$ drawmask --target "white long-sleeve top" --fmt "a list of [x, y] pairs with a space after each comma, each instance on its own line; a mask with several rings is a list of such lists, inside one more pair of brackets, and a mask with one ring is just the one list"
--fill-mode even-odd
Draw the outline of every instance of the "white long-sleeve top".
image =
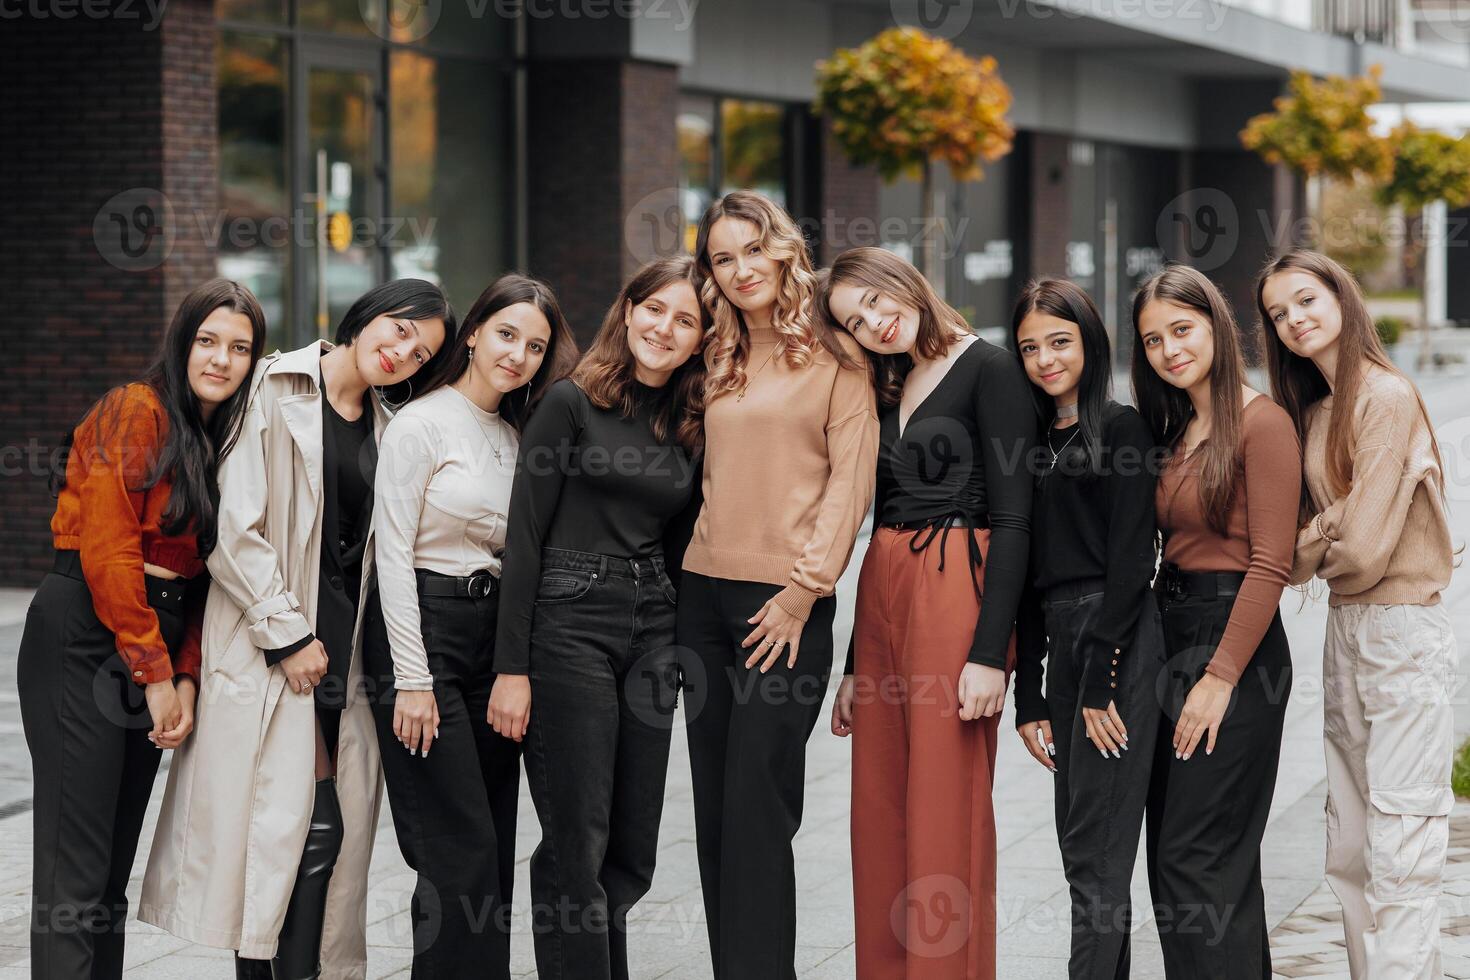
[[498, 578], [505, 544], [508, 511], [518, 446], [516, 431], [497, 414], [485, 412], [454, 388], [447, 385], [404, 406], [387, 426], [381, 441], [375, 482], [374, 527], [377, 548], [376, 567], [383, 615], [392, 654], [396, 690], [432, 690], [433, 681], [423, 640], [415, 568], [463, 577], [485, 569]]

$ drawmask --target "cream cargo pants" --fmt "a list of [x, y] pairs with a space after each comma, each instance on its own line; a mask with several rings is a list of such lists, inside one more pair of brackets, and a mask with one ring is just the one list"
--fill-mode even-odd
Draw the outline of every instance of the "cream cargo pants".
[[1342, 905], [1351, 974], [1354, 980], [1439, 980], [1441, 976], [1439, 900], [1453, 798], [1450, 783], [1453, 749], [1453, 712], [1451, 697], [1459, 658], [1444, 606], [1357, 604], [1330, 608], [1324, 653], [1325, 737], [1328, 785], [1326, 879]]

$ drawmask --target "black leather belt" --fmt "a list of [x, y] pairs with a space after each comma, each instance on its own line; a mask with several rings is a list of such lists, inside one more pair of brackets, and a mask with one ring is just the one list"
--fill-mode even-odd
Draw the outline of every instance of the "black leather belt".
[[1155, 587], [1164, 596], [1170, 598], [1181, 598], [1186, 596], [1202, 598], [1214, 598], [1236, 596], [1246, 573], [1237, 571], [1186, 571], [1166, 562], [1161, 567]]
[[494, 594], [498, 588], [498, 578], [486, 570], [480, 570], [468, 576], [450, 576], [423, 570], [416, 570], [416, 574], [420, 595], [482, 599]]
[[[179, 611], [183, 609], [192, 579], [186, 578], [168, 579], [145, 573], [144, 580], [148, 605], [157, 610], [162, 609]], [[54, 573], [85, 582], [79, 552], [73, 548], [55, 551], [52, 569]]]

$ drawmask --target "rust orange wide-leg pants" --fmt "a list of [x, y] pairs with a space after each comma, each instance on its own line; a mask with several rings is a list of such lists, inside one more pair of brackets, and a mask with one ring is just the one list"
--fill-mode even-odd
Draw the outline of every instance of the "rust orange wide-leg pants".
[[[878, 528], [870, 544], [860, 573], [854, 636], [853, 783], [851, 824], [858, 980], [994, 980], [996, 965], [996, 834], [991, 795], [1000, 716], [964, 722], [958, 715], [957, 684], [967, 659], [980, 607], [968, 565], [966, 534], [974, 534], [982, 555], [988, 552], [989, 530], [949, 529], [918, 553], [909, 548], [915, 532]], [[942, 540], [949, 558], [940, 572]], [[1007, 667], [1015, 662], [1012, 642]]]

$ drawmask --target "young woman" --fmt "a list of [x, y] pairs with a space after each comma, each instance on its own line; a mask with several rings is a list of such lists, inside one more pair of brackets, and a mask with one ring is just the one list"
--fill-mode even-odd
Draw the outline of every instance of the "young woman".
[[[876, 374], [882, 413], [874, 533], [862, 565], [851, 651], [831, 716], [834, 734], [854, 734], [852, 844], [858, 975], [865, 980], [893, 978], [979, 978], [995, 976], [995, 824], [991, 801], [998, 724], [1013, 658], [1012, 632], [1026, 573], [1032, 483], [1026, 464], [1035, 444], [1035, 411], [1022, 370], [1006, 352], [976, 337], [958, 312], [942, 302], [915, 267], [884, 249], [863, 247], [840, 254], [822, 281], [817, 307], [868, 351]], [[913, 912], [895, 921], [891, 914], [899, 895]], [[925, 915], [941, 904], [955, 911], [939, 921]], [[945, 564], [951, 544], [958, 560]]]
[[414, 923], [436, 914], [437, 931], [414, 930], [415, 975], [510, 977], [509, 906], [512, 893], [520, 747], [486, 725], [501, 569], [518, 438], [530, 408], [552, 379], [565, 374], [576, 357], [575, 341], [549, 286], [520, 274], [507, 274], [484, 291], [466, 316], [437, 376], [425, 384], [423, 393], [399, 411], [384, 432], [376, 473], [374, 524], [380, 605], [370, 598], [364, 628], [365, 668], [381, 695], [372, 699], [390, 806], [404, 859], [420, 876], [411, 905]]
[[1291, 678], [1290, 652], [1277, 607], [1290, 570], [1301, 484], [1300, 448], [1289, 417], [1276, 403], [1247, 387], [1234, 316], [1219, 289], [1194, 268], [1171, 265], [1146, 281], [1134, 298], [1135, 343], [1131, 370], [1137, 406], [1158, 442], [1166, 448], [1156, 495], [1157, 519], [1163, 534], [1163, 564], [1156, 582], [1169, 661], [1167, 685], [1159, 688], [1164, 711], [1147, 811], [1150, 881], [1169, 980], [1271, 978], [1259, 854], [1273, 793]]
[[705, 333], [702, 312], [692, 281], [693, 259], [677, 256], [645, 265], [620, 292], [591, 348], [570, 379], [556, 382], [526, 429], [510, 507], [514, 516], [506, 554], [503, 610], [494, 647], [498, 674], [489, 715], [498, 732], [525, 743], [527, 772], [543, 835], [530, 864], [537, 970], [543, 980], [624, 980], [628, 977], [626, 917], [652, 883], [677, 685], [674, 590], [665, 557], [683, 550], [669, 535], [694, 494], [704, 376], [697, 354]]
[[1267, 359], [1274, 394], [1289, 413], [1303, 442], [1306, 490], [1292, 579], [1297, 584], [1319, 575], [1331, 589], [1323, 668], [1328, 789], [1326, 878], [1341, 902], [1350, 969], [1355, 980], [1380, 977], [1437, 978], [1441, 976], [1439, 895], [1452, 805], [1453, 710], [1450, 698], [1458, 651], [1439, 595], [1450, 579], [1454, 560], [1444, 504], [1443, 467], [1425, 406], [1416, 389], [1387, 359], [1355, 279], [1336, 262], [1316, 252], [1296, 249], [1269, 263], [1257, 282], [1257, 306], [1267, 330]]
[[696, 277], [702, 302], [714, 321], [706, 345], [704, 500], [684, 562], [677, 614], [702, 888], [716, 979], [795, 977], [795, 875], [791, 842], [801, 822], [806, 745], [819, 714], [831, 666], [834, 591], [867, 510], [878, 449], [873, 388], [855, 342], [830, 329], [812, 310], [815, 279], [801, 234], [787, 214], [759, 194], [739, 190], [713, 202], [700, 220], [696, 245]]
[[242, 387], [263, 349], [266, 333], [265, 317], [255, 297], [238, 283], [216, 278], [190, 291], [175, 313], [152, 365], [142, 380], [113, 390], [92, 407], [70, 436], [64, 469], [55, 476], [59, 498], [51, 525], [56, 553], [52, 571], [42, 581], [30, 606], [18, 654], [17, 687], [35, 783], [31, 960], [34, 977], [122, 977], [128, 901], [125, 892], [162, 749], [178, 749], [192, 729], [199, 676], [199, 619], [202, 614], [203, 560], [215, 546], [219, 504], [215, 478], [219, 458], [238, 436], [245, 400]]
[[256, 373], [240, 440], [220, 466], [219, 544], [208, 561], [212, 582], [203, 629], [202, 715], [194, 737], [172, 766], [145, 879], [139, 918], [192, 942], [238, 950], [237, 974], [289, 978], [361, 976], [365, 968], [365, 908], [368, 866], [379, 803], [379, 756], [368, 699], [359, 691], [362, 669], [358, 652], [363, 598], [372, 579], [372, 481], [378, 440], [388, 417], [375, 386], [402, 385], [430, 363], [454, 327], [453, 315], [439, 287], [420, 280], [402, 280], [375, 287], [353, 304], [338, 327], [336, 347], [322, 341], [263, 361]]
[[1033, 757], [1055, 774], [1055, 821], [1072, 903], [1071, 979], [1104, 980], [1129, 976], [1130, 886], [1147, 797], [1160, 714], [1154, 687], [1165, 661], [1161, 621], [1150, 591], [1156, 560], [1155, 492], [1158, 461], [1151, 432], [1137, 411], [1110, 399], [1112, 357], [1106, 329], [1089, 295], [1068, 280], [1047, 278], [1029, 284], [1018, 299], [1012, 321], [1017, 355], [1032, 385], [1046, 429], [1045, 446], [1036, 476], [1031, 537], [1031, 588], [1024, 594], [1017, 632], [1016, 723], [1023, 743]]

